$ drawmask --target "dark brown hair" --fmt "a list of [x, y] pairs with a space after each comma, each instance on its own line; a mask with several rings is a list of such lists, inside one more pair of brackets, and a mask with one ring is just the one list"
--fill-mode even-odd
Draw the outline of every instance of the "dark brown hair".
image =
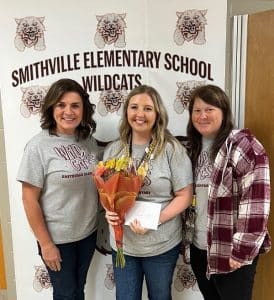
[[74, 92], [80, 95], [83, 103], [83, 117], [81, 122], [77, 128], [77, 139], [86, 139], [90, 135], [94, 133], [96, 128], [96, 123], [93, 119], [93, 115], [95, 110], [95, 105], [90, 103], [89, 96], [82, 87], [79, 83], [74, 80], [65, 78], [66, 79], [61, 79], [53, 83], [49, 89], [44, 99], [44, 102], [41, 111], [41, 129], [48, 129], [50, 134], [57, 135], [56, 128], [56, 123], [53, 116], [53, 109], [55, 104], [59, 102], [66, 92]]
[[234, 127], [232, 118], [232, 114], [228, 97], [222, 89], [217, 86], [213, 85], [203, 85], [205, 86], [200, 86], [193, 90], [191, 94], [189, 105], [189, 113], [190, 115], [187, 127], [187, 134], [189, 141], [189, 152], [194, 168], [195, 168], [198, 158], [202, 148], [202, 135], [197, 131], [192, 122], [192, 117], [193, 107], [196, 99], [199, 98], [208, 104], [212, 105], [221, 109], [223, 114], [223, 118], [221, 126], [214, 140], [211, 150], [210, 157], [213, 162], [220, 148], [231, 131]]

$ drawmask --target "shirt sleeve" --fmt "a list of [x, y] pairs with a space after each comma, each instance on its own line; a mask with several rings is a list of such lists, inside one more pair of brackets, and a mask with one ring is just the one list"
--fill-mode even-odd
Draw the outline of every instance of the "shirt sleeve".
[[103, 156], [103, 160], [105, 161], [114, 157], [118, 157], [121, 154], [119, 150], [119, 141], [114, 141], [112, 142], [111, 142], [105, 147]]
[[269, 163], [268, 158], [263, 148], [259, 151], [256, 150], [260, 144], [256, 144], [249, 147], [248, 151], [242, 154], [237, 172], [240, 174], [238, 184], [241, 190], [238, 206], [238, 216], [236, 224], [236, 231], [233, 237], [233, 243], [232, 258], [246, 264], [251, 263], [258, 254], [267, 233], [267, 224], [270, 208], [270, 184]]
[[169, 159], [170, 170], [171, 174], [171, 178], [173, 189], [173, 191], [177, 191], [187, 186], [188, 185], [193, 183], [192, 168], [191, 162], [186, 152], [186, 148], [180, 145], [176, 144], [175, 143], [174, 147], [174, 149], [170, 143], [167, 148]]
[[92, 136], [90, 138], [90, 151], [94, 153], [96, 158], [96, 161], [99, 161], [102, 157], [102, 152], [99, 147], [98, 144], [97, 140]]
[[44, 169], [40, 153], [39, 154], [38, 146], [31, 143], [26, 145], [20, 165], [16, 179], [21, 182], [26, 182], [37, 187], [42, 188], [44, 184]]

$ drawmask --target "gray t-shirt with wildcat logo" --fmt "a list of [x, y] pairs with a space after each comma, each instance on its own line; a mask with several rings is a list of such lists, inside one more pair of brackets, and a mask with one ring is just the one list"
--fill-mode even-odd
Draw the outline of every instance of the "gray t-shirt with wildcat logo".
[[[136, 201], [147, 201], [157, 203], [161, 203], [162, 209], [170, 203], [174, 197], [174, 193], [192, 183], [192, 169], [190, 161], [183, 146], [176, 144], [174, 148], [168, 143], [160, 156], [150, 160], [148, 173], [145, 179], [145, 183], [142, 187]], [[171, 249], [181, 242], [182, 238], [182, 227], [180, 214], [163, 224], [156, 230], [149, 230], [143, 235], [139, 235], [131, 231], [129, 226], [124, 225], [123, 248], [125, 254], [133, 256], [152, 256], [161, 254]], [[125, 150], [119, 151], [120, 147], [120, 141], [115, 141], [106, 148], [104, 155], [104, 160], [125, 155]], [[133, 145], [132, 150], [132, 156], [137, 162], [141, 160], [144, 154], [145, 149], [148, 145]], [[114, 235], [112, 228], [110, 226], [110, 243], [112, 248], [116, 250]]]
[[26, 182], [41, 189], [40, 203], [48, 229], [53, 240], [57, 244], [61, 244], [80, 240], [88, 236], [97, 229], [98, 200], [97, 191], [91, 175], [98, 161], [97, 157], [98, 153], [96, 141], [92, 137], [85, 140], [77, 141], [74, 136], [58, 135], [60, 136], [50, 135], [47, 130], [43, 130], [29, 141], [25, 148], [17, 176], [17, 180], [21, 182]]

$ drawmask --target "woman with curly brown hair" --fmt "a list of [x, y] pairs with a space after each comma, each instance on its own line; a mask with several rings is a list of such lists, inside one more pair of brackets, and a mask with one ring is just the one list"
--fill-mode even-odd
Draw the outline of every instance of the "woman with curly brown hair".
[[22, 184], [22, 194], [25, 211], [30, 225], [38, 242], [39, 253], [47, 268], [53, 288], [53, 300], [84, 300], [84, 288], [89, 267], [96, 245], [97, 215], [97, 191], [95, 185], [89, 178], [98, 161], [97, 156], [97, 143], [91, 134], [95, 131], [96, 125], [93, 119], [94, 107], [89, 101], [89, 96], [76, 81], [69, 79], [60, 79], [51, 85], [45, 97], [42, 109], [41, 123], [42, 131], [31, 139], [26, 145], [17, 178]]

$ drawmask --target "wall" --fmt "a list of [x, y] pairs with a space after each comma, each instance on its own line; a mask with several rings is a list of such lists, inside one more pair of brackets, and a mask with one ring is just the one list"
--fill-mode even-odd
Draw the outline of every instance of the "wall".
[[1, 289], [5, 289], [7, 288], [6, 281], [5, 268], [4, 261], [3, 246], [2, 233], [1, 222], [0, 225], [0, 291]]
[[3, 289], [6, 286], [7, 289], [8, 299], [12, 300], [16, 299], [16, 290], [14, 268], [13, 255], [12, 240], [11, 227], [10, 210], [8, 193], [7, 172], [4, 138], [4, 131], [2, 110], [1, 97], [0, 98], [0, 189], [1, 193], [0, 210], [0, 223], [2, 231], [3, 245], [2, 243], [3, 249], [0, 250], [4, 252], [4, 261], [3, 267], [6, 272], [5, 281], [3, 285]]
[[[273, 103], [274, 95], [273, 85], [274, 79], [274, 55], [273, 51], [274, 45], [274, 10], [259, 13], [249, 16], [248, 24], [247, 55], [246, 101], [245, 102], [245, 126], [251, 129], [264, 146], [268, 154], [270, 162], [271, 196], [272, 203], [270, 209], [270, 216], [268, 224], [268, 229], [273, 242], [274, 232], [274, 206], [273, 206], [274, 192], [274, 101]], [[261, 300], [259, 299], [269, 300], [273, 299], [274, 266], [274, 254], [273, 249], [266, 255], [261, 255], [257, 269], [253, 296], [253, 300]]]
[[274, 9], [274, 1], [268, 0], [230, 0], [231, 6], [231, 15], [235, 15], [252, 14], [258, 12]]

